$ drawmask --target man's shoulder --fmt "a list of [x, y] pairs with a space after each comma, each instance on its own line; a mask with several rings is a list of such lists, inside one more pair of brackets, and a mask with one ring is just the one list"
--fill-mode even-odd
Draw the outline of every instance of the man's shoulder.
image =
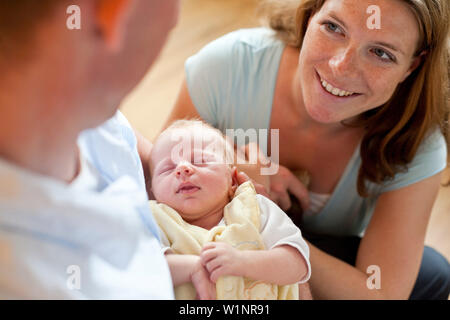
[[119, 147], [123, 149], [125, 147], [130, 150], [136, 148], [136, 138], [130, 124], [124, 115], [119, 111], [117, 111], [114, 116], [107, 120], [99, 126], [94, 128], [88, 129], [80, 133], [78, 140], [81, 148], [86, 149], [86, 151], [91, 151], [93, 146], [98, 149], [106, 150]]
[[123, 114], [119, 110], [115, 115], [100, 126], [96, 128], [87, 130], [81, 133], [79, 137], [78, 142], [81, 151], [87, 159], [102, 175], [107, 181], [114, 181], [126, 174], [138, 182], [141, 187], [145, 189], [145, 183], [142, 166], [140, 160], [137, 148], [137, 141], [133, 129]]

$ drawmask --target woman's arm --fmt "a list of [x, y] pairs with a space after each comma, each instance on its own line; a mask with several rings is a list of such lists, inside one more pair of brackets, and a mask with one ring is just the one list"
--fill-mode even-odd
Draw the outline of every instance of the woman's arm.
[[306, 263], [303, 257], [298, 250], [290, 246], [284, 245], [268, 250], [237, 250], [228, 244], [220, 242], [207, 243], [202, 249], [201, 258], [201, 262], [209, 272], [211, 281], [216, 282], [220, 276], [227, 275], [243, 276], [251, 279], [258, 280], [279, 285], [287, 285], [296, 283], [304, 279], [308, 272]]
[[186, 80], [183, 80], [177, 99], [173, 108], [167, 120], [166, 120], [165, 124], [161, 130], [166, 129], [170, 124], [176, 120], [183, 119], [193, 119], [191, 118], [201, 119], [199, 114], [191, 99], [187, 86]]
[[[310, 283], [314, 297], [320, 299], [408, 299], [413, 287], [419, 271], [423, 251], [425, 235], [431, 211], [439, 189], [441, 174], [437, 174], [431, 177], [409, 186], [382, 194], [379, 198], [373, 215], [359, 247], [355, 267], [341, 261], [329, 255], [310, 244], [310, 261], [313, 272]], [[373, 265], [379, 267], [381, 279], [381, 288], [370, 290], [367, 284], [367, 280], [371, 274], [367, 274], [367, 268]]]

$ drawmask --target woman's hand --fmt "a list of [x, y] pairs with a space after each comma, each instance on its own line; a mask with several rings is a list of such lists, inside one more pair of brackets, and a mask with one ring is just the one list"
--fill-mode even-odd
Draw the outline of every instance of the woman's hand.
[[270, 176], [270, 191], [267, 191], [266, 187], [252, 179], [243, 171], [237, 172], [236, 177], [238, 185], [250, 180], [253, 184], [257, 193], [262, 195], [270, 199], [278, 205], [284, 212], [290, 209], [292, 205], [289, 195], [289, 193], [293, 194], [298, 200], [304, 211], [309, 207], [309, 197], [308, 190], [290, 170], [280, 165], [279, 167], [279, 171], [276, 175]]
[[307, 188], [303, 184], [289, 169], [283, 166], [279, 165], [279, 169], [277, 174], [270, 176], [270, 199], [276, 203], [283, 211], [287, 211], [291, 208], [292, 204], [289, 193], [296, 197], [304, 211], [309, 207], [309, 196]]
[[255, 181], [248, 176], [245, 172], [241, 171], [240, 172], [236, 172], [236, 180], [238, 184], [239, 185], [240, 185], [245, 182], [250, 181], [252, 182], [254, 186], [257, 193], [262, 195], [270, 199], [270, 195], [268, 191], [266, 190], [265, 186]]

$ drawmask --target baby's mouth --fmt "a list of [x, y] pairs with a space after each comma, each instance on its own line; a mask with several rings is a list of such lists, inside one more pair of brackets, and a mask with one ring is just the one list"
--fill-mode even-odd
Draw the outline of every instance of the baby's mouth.
[[181, 183], [177, 190], [176, 193], [186, 194], [190, 194], [200, 190], [200, 187], [197, 186], [189, 182]]

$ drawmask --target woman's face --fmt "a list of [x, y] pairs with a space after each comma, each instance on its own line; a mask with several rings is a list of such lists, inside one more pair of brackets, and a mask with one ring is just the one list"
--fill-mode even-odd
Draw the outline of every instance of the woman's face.
[[410, 74], [419, 61], [414, 55], [419, 39], [419, 31], [415, 16], [406, 4], [398, 0], [380, 0], [375, 3], [380, 9], [380, 29], [369, 29], [367, 22], [374, 13], [367, 13], [367, 8], [375, 2], [369, 0], [327, 0], [320, 10], [310, 19], [300, 54], [297, 76], [301, 87], [301, 94], [308, 114], [315, 120], [322, 123], [335, 123], [352, 118], [368, 110], [376, 108], [388, 101], [393, 94], [398, 84]]

